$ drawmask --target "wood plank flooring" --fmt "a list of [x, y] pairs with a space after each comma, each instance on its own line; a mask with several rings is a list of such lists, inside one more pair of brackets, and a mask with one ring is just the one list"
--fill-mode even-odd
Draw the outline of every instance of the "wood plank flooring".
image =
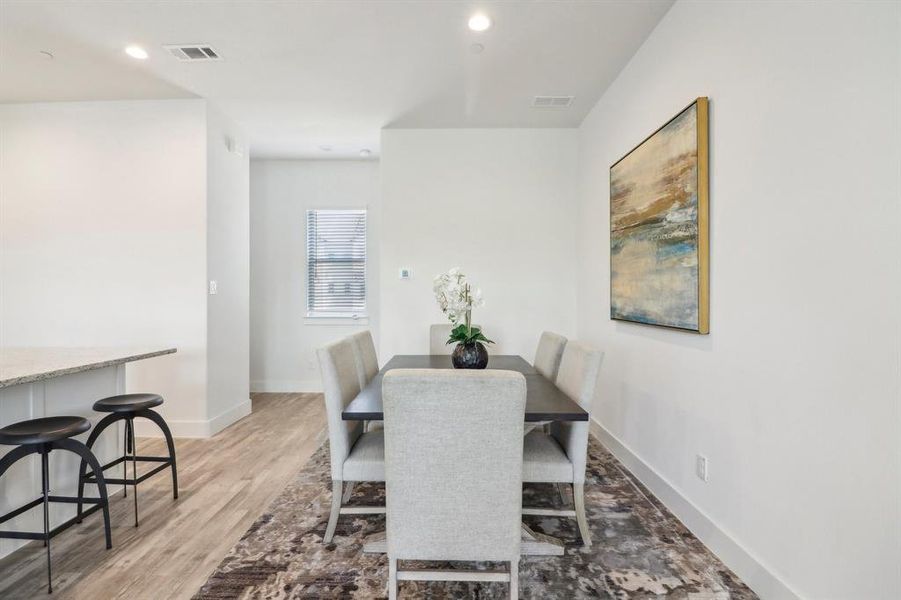
[[[47, 597], [45, 553], [39, 541], [0, 561], [0, 598], [7, 600], [22, 598], [104, 599], [190, 599], [230, 549], [325, 439], [326, 418], [321, 394], [253, 394], [253, 413], [210, 439], [177, 439], [176, 444], [180, 499], [173, 501], [168, 470], [138, 485], [140, 527], [134, 528], [131, 488], [126, 499], [119, 492], [111, 501], [113, 549], [105, 550], [99, 512], [52, 540], [54, 594]], [[138, 439], [139, 455], [165, 455], [165, 445], [161, 439]]]

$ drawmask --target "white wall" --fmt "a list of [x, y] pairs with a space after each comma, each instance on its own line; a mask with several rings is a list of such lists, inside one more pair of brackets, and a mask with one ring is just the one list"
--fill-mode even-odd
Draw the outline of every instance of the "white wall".
[[206, 131], [205, 102], [198, 100], [64, 103], [0, 106], [0, 345], [122, 346], [137, 345], [178, 346], [178, 354], [129, 364], [127, 380], [130, 391], [156, 390], [167, 399], [160, 411], [173, 423], [206, 419], [206, 177], [205, 173]]
[[[128, 391], [156, 391], [167, 399], [161, 410], [176, 436], [207, 437], [249, 412], [249, 258], [248, 159], [227, 151], [225, 137], [241, 138], [234, 125], [201, 100], [89, 102], [0, 106], [0, 346], [177, 346], [178, 354], [128, 365]], [[160, 435], [153, 424], [141, 422], [138, 435]], [[219, 294], [207, 296], [207, 279], [218, 279]]]
[[208, 296], [207, 350], [208, 354], [208, 398], [207, 413], [211, 435], [225, 426], [250, 413], [249, 379], [249, 160], [245, 140], [236, 126], [212, 107], [207, 108], [207, 225], [207, 277], [217, 282], [217, 294]]
[[[251, 160], [251, 386], [254, 391], [320, 391], [321, 385], [315, 349], [352, 333], [370, 327], [377, 344], [379, 339], [379, 240], [380, 234], [379, 164], [374, 161]], [[368, 322], [347, 322], [343, 324], [310, 324], [306, 320], [306, 257], [305, 210], [315, 208], [368, 208]]]
[[[446, 322], [433, 297], [432, 280], [435, 275], [458, 265], [483, 292], [487, 305], [475, 311], [473, 319], [485, 328], [486, 335], [497, 342], [490, 351], [533, 356], [541, 331], [547, 329], [571, 336], [575, 331], [575, 181], [577, 130], [543, 129], [400, 130], [387, 128], [382, 135], [381, 327], [381, 356], [428, 352], [430, 323]], [[412, 269], [412, 279], [399, 280], [398, 270], [403, 267]]]
[[[901, 161], [899, 3], [679, 2], [673, 7], [584, 122], [580, 130], [579, 287], [579, 336], [607, 351], [594, 416], [607, 431], [607, 441], [696, 532], [764, 597], [799, 596], [813, 598], [890, 598], [899, 590], [901, 481], [899, 415], [901, 400], [901, 237], [899, 165]], [[711, 98], [711, 334], [705, 337], [609, 320], [608, 280], [608, 168], [614, 161], [700, 94]], [[695, 454], [708, 456], [711, 478], [706, 484], [694, 476]]]

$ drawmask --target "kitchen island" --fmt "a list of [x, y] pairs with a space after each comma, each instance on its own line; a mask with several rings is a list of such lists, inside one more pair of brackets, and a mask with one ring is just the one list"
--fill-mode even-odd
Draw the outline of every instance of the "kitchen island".
[[[73, 415], [86, 417], [95, 425], [104, 415], [91, 410], [95, 400], [125, 392], [125, 365], [129, 362], [148, 359], [176, 352], [176, 348], [69, 348], [55, 347], [15, 348], [0, 348], [0, 427], [27, 419], [59, 415]], [[41, 496], [40, 462], [36, 454], [15, 464], [0, 478], [0, 515]], [[57, 451], [50, 454], [50, 485], [54, 492], [63, 495], [76, 495], [79, 461], [75, 454]], [[101, 463], [105, 463], [123, 454], [124, 427], [119, 423], [102, 434], [92, 449]], [[41, 511], [37, 508], [1, 525], [6, 530], [27, 530], [36, 531], [41, 529]], [[70, 504], [51, 504], [51, 527], [72, 517], [75, 513], [75, 506]], [[7, 555], [26, 542], [3, 539], [0, 543], [0, 557]], [[85, 495], [96, 495], [96, 487], [88, 484]], [[13, 446], [0, 446], [0, 456], [11, 450]], [[122, 493], [120, 487], [108, 489], [109, 494]], [[89, 432], [77, 437], [85, 442]]]

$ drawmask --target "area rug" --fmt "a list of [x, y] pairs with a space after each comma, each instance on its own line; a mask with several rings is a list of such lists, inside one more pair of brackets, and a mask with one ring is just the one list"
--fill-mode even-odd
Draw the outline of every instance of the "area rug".
[[[566, 541], [565, 555], [560, 557], [525, 556], [520, 562], [520, 599], [566, 599], [603, 598], [627, 599], [664, 598], [692, 600], [748, 599], [757, 597], [593, 438], [590, 446], [586, 487], [586, 507], [594, 544], [588, 549], [582, 548], [574, 518], [525, 517], [524, 521], [535, 530]], [[349, 515], [340, 517], [333, 543], [322, 544], [331, 498], [327, 443], [315, 455], [222, 561], [194, 599], [369, 599], [386, 598], [387, 556], [362, 553], [362, 546], [367, 535], [385, 530], [383, 515]], [[468, 583], [400, 582], [400, 599], [467, 598], [482, 600], [508, 598], [508, 586], [500, 583]], [[561, 502], [553, 485], [525, 485], [523, 505], [553, 507]], [[366, 484], [356, 487], [351, 504], [384, 503], [384, 485]]]

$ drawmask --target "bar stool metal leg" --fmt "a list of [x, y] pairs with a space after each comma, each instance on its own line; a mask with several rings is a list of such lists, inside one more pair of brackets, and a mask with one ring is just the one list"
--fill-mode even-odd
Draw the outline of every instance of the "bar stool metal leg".
[[[130, 446], [130, 434], [129, 423], [126, 419], [124, 430], [123, 455], [122, 476], [123, 480], [127, 479], [127, 463], [125, 459], [128, 455]], [[123, 483], [123, 497], [127, 497], [127, 483]]]
[[[103, 476], [101, 466], [99, 462], [88, 447], [81, 442], [73, 439], [61, 439], [50, 443], [50, 449], [63, 449], [78, 455], [82, 458], [96, 475], [94, 483], [97, 487], [100, 502], [94, 504], [102, 509], [107, 550], [112, 548], [110, 519], [109, 514], [109, 502], [105, 478]], [[79, 514], [72, 520], [77, 523], [81, 522]], [[80, 494], [76, 500], [81, 502], [84, 496]]]
[[[86, 448], [90, 450], [101, 433], [110, 425], [117, 421], [126, 419], [126, 416], [122, 414], [109, 414], [98, 422], [93, 428], [85, 444]], [[83, 456], [80, 464], [79, 471], [78, 498], [84, 497], [85, 476], [88, 465], [88, 461]], [[79, 502], [77, 508], [78, 523], [81, 523], [81, 518], [83, 514], [83, 504]], [[123, 467], [123, 479], [126, 479], [125, 464]], [[124, 454], [121, 461], [125, 462]]]
[[134, 430], [133, 418], [129, 417], [127, 421], [130, 434], [130, 444], [132, 463], [133, 481], [135, 482], [133, 488], [134, 507], [135, 527], [139, 527], [138, 514], [137, 483], [138, 479], [137, 472], [137, 461], [136, 457], [137, 451]]
[[[42, 444], [40, 447], [40, 451], [42, 455], [42, 462], [41, 460], [42, 467], [41, 484], [41, 488], [42, 498], [46, 498], [49, 493], [48, 486], [48, 478], [44, 477], [44, 460], [43, 456], [45, 448]], [[45, 538], [43, 541], [43, 546], [47, 547], [49, 541]]]
[[49, 448], [45, 444], [41, 449], [41, 459], [42, 477], [43, 499], [44, 537], [44, 544], [46, 548], [48, 587], [48, 594], [52, 592], [52, 581], [51, 564], [50, 541], [49, 512]]
[[168, 425], [159, 413], [149, 409], [145, 409], [135, 413], [137, 417], [142, 417], [152, 421], [157, 425], [164, 435], [167, 447], [169, 457], [173, 488], [173, 495], [174, 499], [178, 499], [178, 486], [176, 456], [174, 440]]

